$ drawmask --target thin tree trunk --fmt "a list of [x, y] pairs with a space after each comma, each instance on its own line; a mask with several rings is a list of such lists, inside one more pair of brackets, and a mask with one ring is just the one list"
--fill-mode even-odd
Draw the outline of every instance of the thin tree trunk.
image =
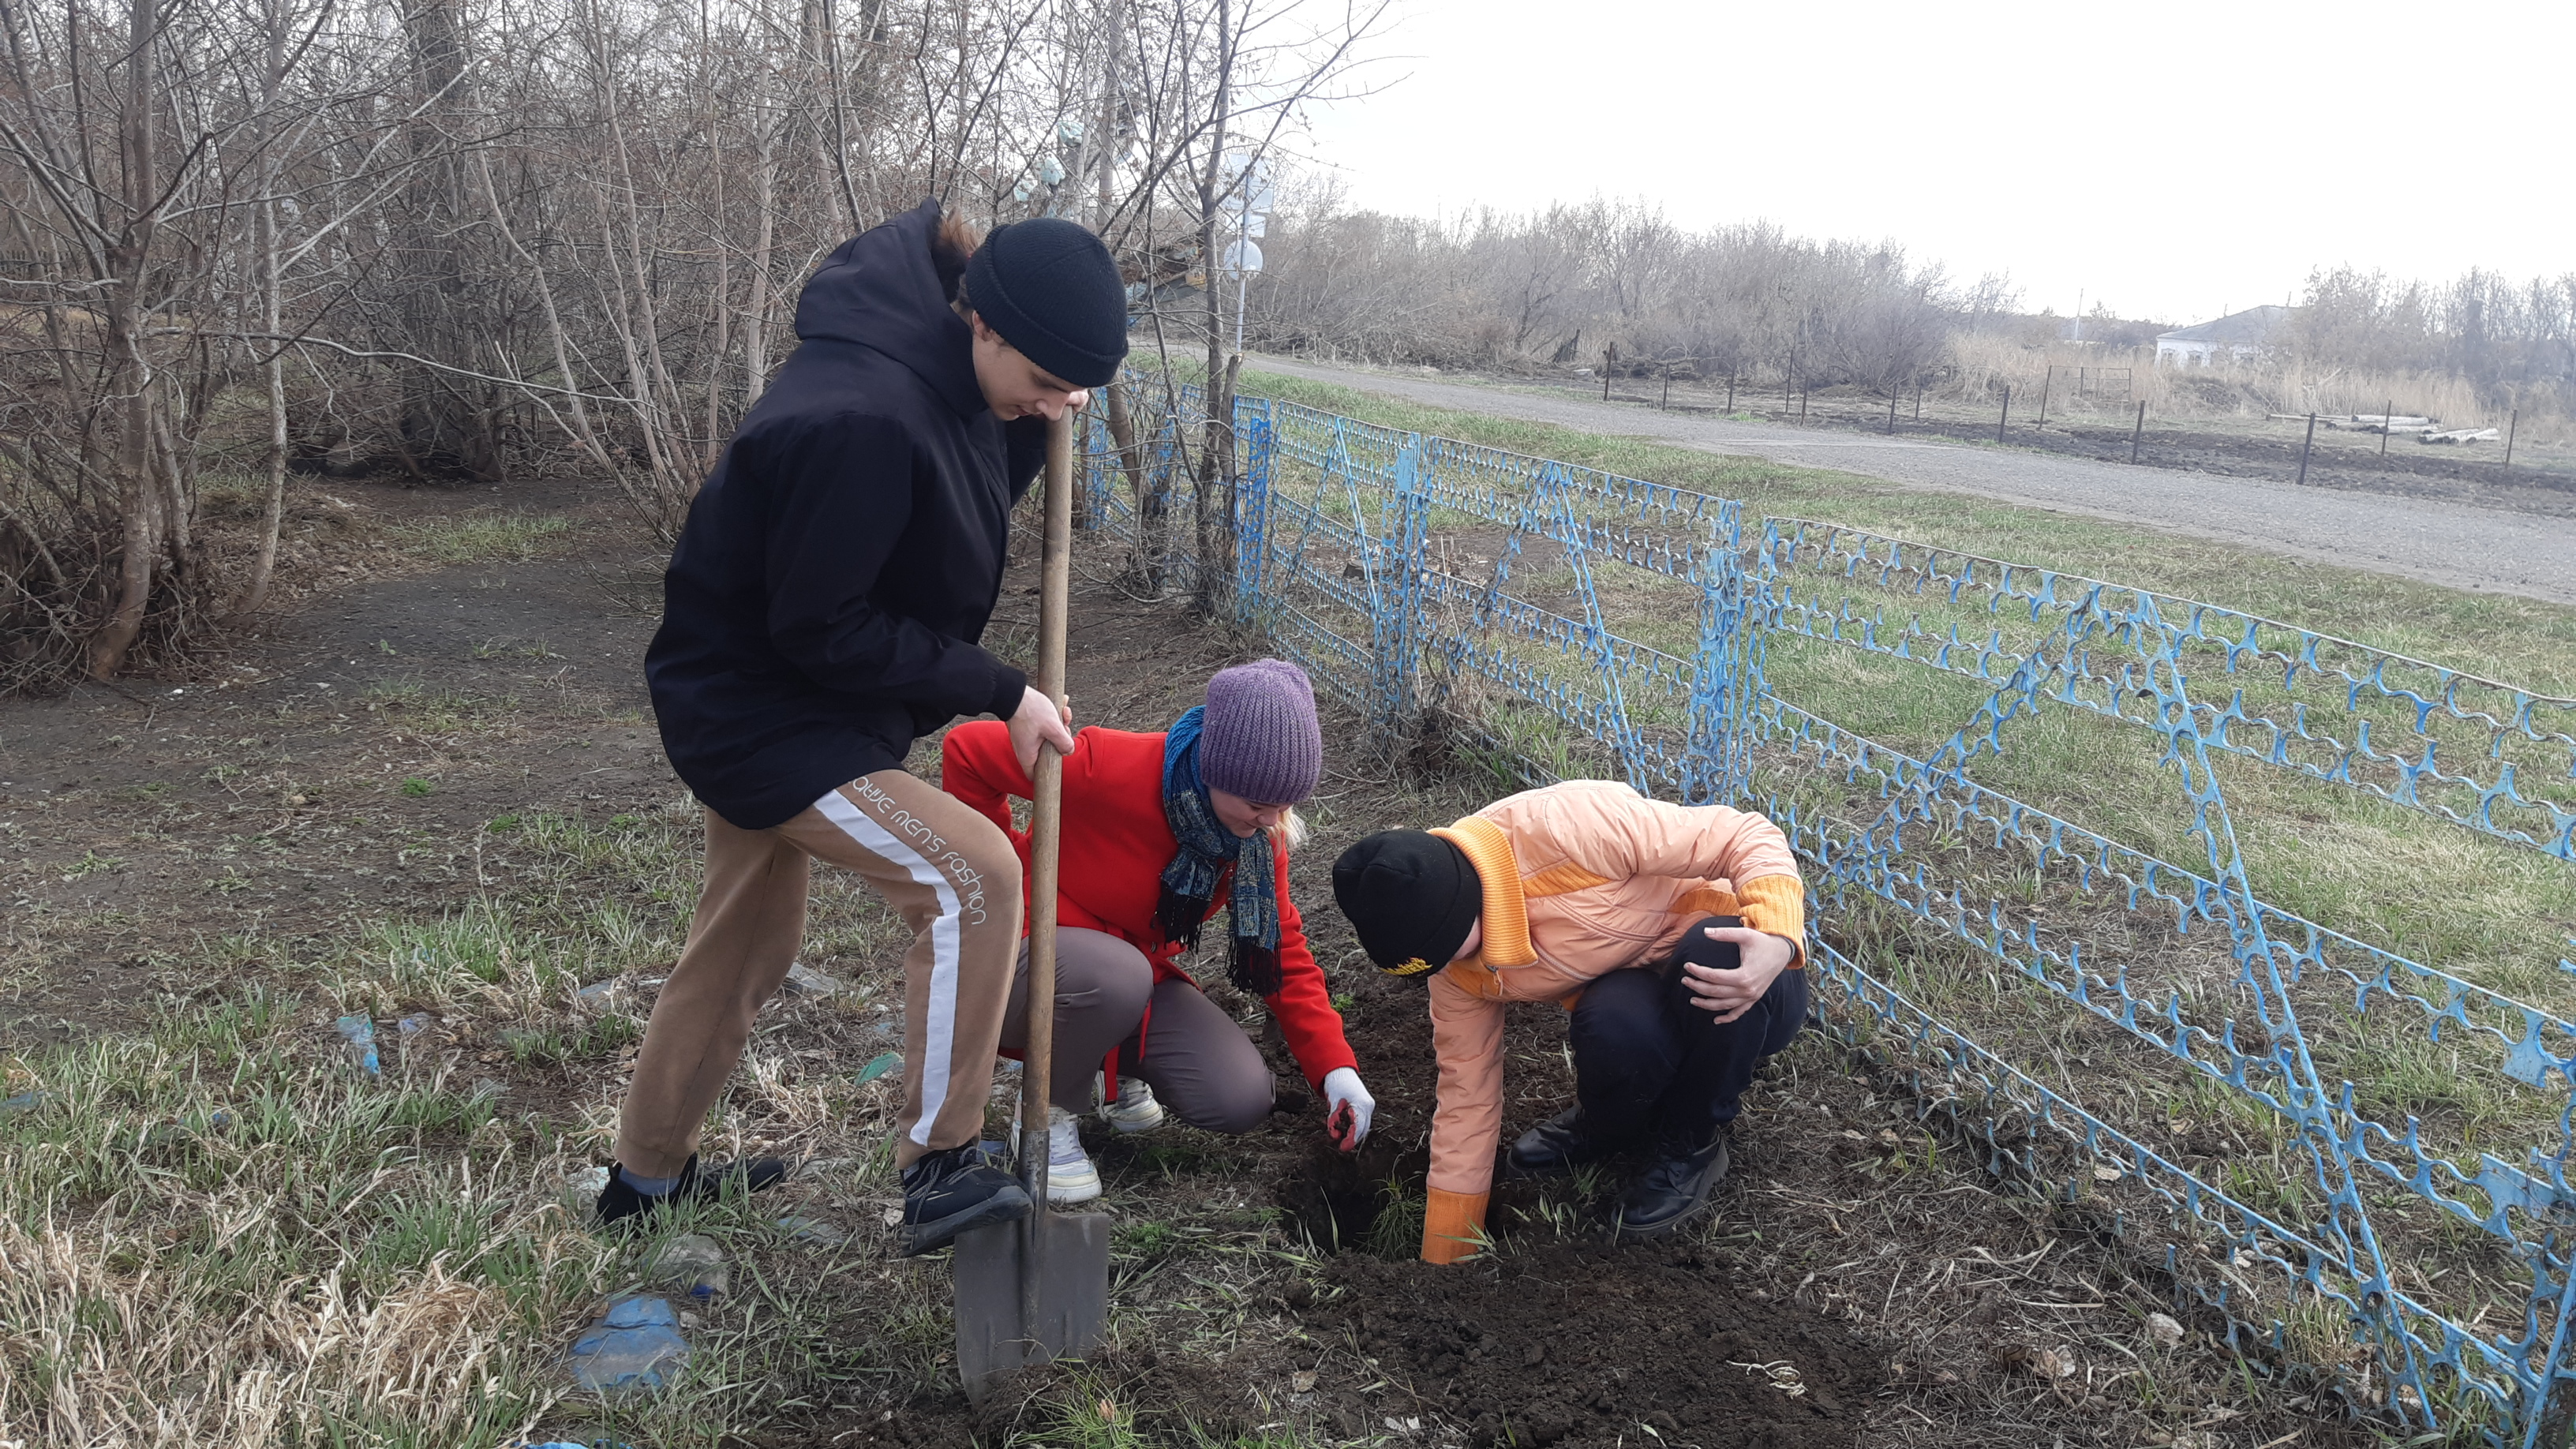
[[1106, 42], [1101, 106], [1095, 132], [1088, 139], [1096, 155], [1098, 174], [1095, 207], [1090, 223], [1095, 232], [1105, 227], [1115, 209], [1114, 176], [1119, 153], [1118, 138], [1121, 115], [1121, 68], [1124, 25], [1124, 0], [1107, 0], [1104, 24]]
[[[705, 382], [706, 415], [700, 462], [701, 471], [712, 470], [722, 443], [723, 360], [730, 355], [733, 314], [730, 286], [731, 247], [720, 236], [717, 240], [717, 277], [714, 289], [715, 335]], [[722, 166], [716, 165], [716, 212], [721, 217], [723, 210]], [[714, 128], [710, 123], [710, 138]]]
[[1128, 398], [1129, 385], [1119, 380], [1107, 388], [1107, 424], [1135, 502], [1137, 565], [1138, 579], [1150, 593], [1161, 588], [1159, 537], [1162, 513], [1159, 490], [1152, 489], [1147, 477], [1141, 448]]
[[[281, 532], [288, 443], [283, 344], [271, 341], [269, 356], [262, 369], [267, 394], [269, 434], [264, 461], [268, 481], [259, 543], [250, 578], [221, 621], [228, 627], [236, 627], [264, 606], [272, 583]], [[263, 169], [265, 184], [252, 212], [262, 330], [271, 340], [283, 335], [279, 243], [274, 199], [282, 166], [274, 154]], [[272, 115], [284, 76], [286, 33], [277, 0], [269, 0], [266, 10], [268, 44], [262, 94], [262, 113]]]
[[[263, 369], [267, 395], [269, 432], [265, 457], [267, 488], [259, 547], [248, 583], [225, 617], [226, 626], [237, 626], [264, 606], [273, 578], [282, 525], [283, 498], [288, 450], [288, 426], [282, 345], [274, 345]], [[274, 203], [264, 197], [255, 208], [254, 224], [260, 267], [262, 330], [272, 337], [282, 334]]]
[[88, 661], [91, 677], [104, 680], [118, 674], [141, 630], [151, 592], [158, 549], [158, 492], [152, 482], [152, 377], [144, 347], [144, 283], [153, 230], [156, 189], [153, 54], [158, 26], [156, 0], [132, 0], [129, 34], [128, 84], [122, 125], [124, 225], [112, 251], [115, 295], [109, 318], [109, 351], [114, 373], [125, 388], [121, 467], [122, 547], [115, 608], [91, 642]]
[[567, 391], [573, 435], [598, 465], [616, 475], [617, 463], [591, 427], [579, 381], [572, 368], [566, 336], [545, 267], [519, 242], [498, 196], [487, 156], [478, 150], [475, 159], [483, 192], [497, 231], [536, 286], [561, 387]]
[[760, 124], [758, 151], [758, 228], [744, 330], [744, 384], [743, 409], [746, 417], [766, 388], [769, 367], [767, 354], [769, 285], [773, 256], [776, 204], [776, 131], [765, 118]]
[[1230, 25], [1230, 0], [1217, 0], [1217, 72], [1208, 161], [1199, 181], [1200, 242], [1207, 337], [1207, 361], [1203, 392], [1206, 413], [1204, 443], [1193, 500], [1198, 562], [1193, 602], [1202, 611], [1211, 609], [1231, 577], [1230, 556], [1219, 530], [1220, 517], [1231, 515], [1231, 507], [1220, 508], [1216, 490], [1231, 486], [1229, 467], [1231, 424], [1218, 250], [1219, 192], [1226, 153], [1234, 40]]
[[844, 129], [844, 99], [838, 89], [838, 65], [830, 32], [831, 13], [825, 0], [804, 0], [801, 10], [803, 37], [818, 88], [828, 91], [829, 119], [810, 127], [817, 177], [836, 177], [835, 184], [825, 186], [831, 237], [838, 239], [855, 234], [855, 205], [849, 188], [838, 180], [846, 164], [846, 150], [834, 145]]

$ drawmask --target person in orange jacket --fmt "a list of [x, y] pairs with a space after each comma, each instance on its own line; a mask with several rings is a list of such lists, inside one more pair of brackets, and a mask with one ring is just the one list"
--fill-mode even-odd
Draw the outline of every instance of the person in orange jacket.
[[1335, 898], [1373, 962], [1392, 975], [1426, 981], [1438, 1072], [1422, 1259], [1444, 1264], [1472, 1254], [1481, 1238], [1502, 1120], [1503, 1008], [1512, 1001], [1554, 1001], [1569, 1009], [1577, 1104], [1515, 1140], [1508, 1158], [1515, 1175], [1553, 1174], [1642, 1143], [1652, 1160], [1619, 1204], [1621, 1236], [1666, 1234], [1699, 1213], [1728, 1164], [1726, 1132], [1759, 1059], [1785, 1048], [1808, 1016], [1803, 954], [1805, 891], [1785, 836], [1764, 816], [1723, 807], [1682, 807], [1652, 800], [1617, 782], [1574, 780], [1508, 797], [1443, 829], [1384, 831], [1353, 844], [1334, 865]]

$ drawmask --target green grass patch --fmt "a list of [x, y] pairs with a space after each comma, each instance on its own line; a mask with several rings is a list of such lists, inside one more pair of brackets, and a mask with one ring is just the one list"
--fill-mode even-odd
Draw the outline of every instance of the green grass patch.
[[446, 565], [528, 561], [557, 552], [572, 542], [570, 518], [560, 515], [484, 513], [391, 525], [389, 532], [402, 549], [428, 561]]
[[428, 685], [417, 679], [379, 680], [367, 686], [360, 696], [366, 711], [389, 714], [421, 733], [441, 735], [498, 733], [512, 728], [521, 712], [515, 696], [481, 694]]
[[1803, 467], [1476, 413], [1430, 407], [1336, 385], [1247, 370], [1241, 384], [1246, 394], [1270, 396], [1380, 424], [1582, 465], [1745, 501], [1751, 525], [1764, 515], [1824, 520], [1944, 548], [2021, 561], [2213, 603], [2525, 685], [2544, 693], [2576, 696], [2576, 608], [2282, 558], [2258, 550], [2142, 527], [1914, 488], [1840, 471]]

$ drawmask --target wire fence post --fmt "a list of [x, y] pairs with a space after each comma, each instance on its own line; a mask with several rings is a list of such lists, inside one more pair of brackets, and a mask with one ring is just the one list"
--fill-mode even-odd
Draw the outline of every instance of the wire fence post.
[[2301, 453], [2297, 479], [2298, 485], [2304, 485], [2316, 430], [2317, 414], [2311, 412], [2307, 418], [2306, 436]]
[[2042, 395], [2039, 404], [2035, 426], [2044, 429], [2046, 420], [2046, 411], [2053, 382], [2053, 364], [2045, 370]]
[[2389, 438], [2393, 431], [2393, 396], [2384, 406], [2381, 429], [2382, 439], [2378, 453], [2383, 460], [2386, 456]]
[[1750, 713], [1761, 689], [1761, 643], [1753, 594], [1755, 576], [1744, 568], [1742, 504], [1729, 501], [1712, 524], [1710, 541], [1700, 562], [1700, 635], [1688, 705], [1688, 754], [1684, 771], [1684, 804], [1728, 803], [1741, 798], [1750, 788]]
[[1731, 370], [1728, 379], [1728, 386], [1726, 412], [1731, 415], [1735, 411], [1737, 376]]
[[2508, 468], [2510, 467], [2518, 426], [2518, 408], [2509, 415], [2509, 424], [2502, 466]]
[[2147, 404], [2141, 399], [2137, 404], [2136, 419], [2133, 429], [2131, 461], [2133, 465], [2139, 462], [2139, 451], [2142, 440], [2143, 422]]
[[1669, 408], [1671, 375], [1669, 366], [1662, 373], [1662, 390], [1658, 408]]
[[1887, 430], [1889, 436], [1894, 436], [1896, 432], [1898, 400], [1895, 394], [1891, 392], [1889, 403], [1888, 421]]
[[1265, 582], [1268, 559], [1267, 531], [1272, 477], [1273, 421], [1271, 400], [1238, 398], [1234, 399], [1237, 433], [1242, 438], [1245, 463], [1239, 487], [1238, 529], [1236, 539], [1236, 622], [1250, 626], [1256, 618]]
[[2006, 429], [2008, 425], [2011, 390], [2008, 384], [2002, 386], [2002, 402], [1996, 437], [1996, 441], [2000, 444], [2005, 441]]
[[1428, 509], [1423, 435], [1409, 432], [1395, 454], [1387, 501], [1382, 510], [1383, 530], [1375, 549], [1375, 575], [1370, 592], [1373, 654], [1370, 696], [1372, 723], [1384, 739], [1396, 739], [1411, 725], [1418, 672], [1423, 564]]

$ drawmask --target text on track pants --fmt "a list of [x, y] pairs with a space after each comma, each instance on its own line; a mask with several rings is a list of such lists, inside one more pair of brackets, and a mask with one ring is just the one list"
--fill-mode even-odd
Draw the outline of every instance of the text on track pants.
[[844, 785], [780, 827], [748, 832], [708, 811], [704, 885], [684, 950], [656, 1001], [621, 1114], [616, 1161], [640, 1177], [672, 1177], [695, 1150], [703, 1119], [739, 1060], [759, 1008], [780, 988], [802, 942], [810, 861], [817, 859], [860, 873], [895, 907], [916, 936], [905, 961], [904, 1105], [897, 1123], [897, 1167], [906, 1167], [928, 1151], [972, 1143], [979, 1135], [1021, 930], [1020, 865], [1006, 836], [992, 822], [935, 786], [890, 768]]

